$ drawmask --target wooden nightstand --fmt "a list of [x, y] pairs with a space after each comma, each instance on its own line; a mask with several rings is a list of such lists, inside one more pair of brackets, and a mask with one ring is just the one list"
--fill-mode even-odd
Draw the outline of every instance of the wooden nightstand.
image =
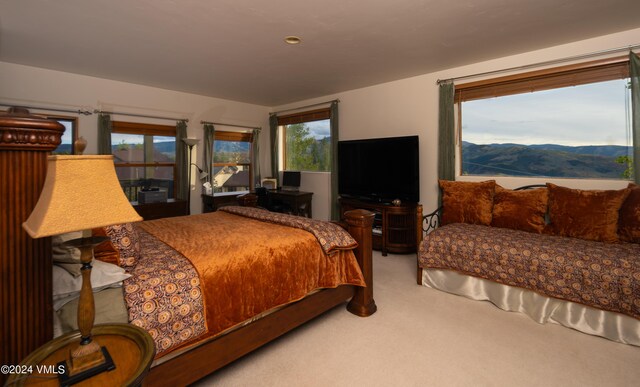
[[[137, 386], [141, 384], [150, 367], [152, 361], [155, 355], [155, 348], [153, 340], [149, 334], [139, 327], [129, 324], [106, 324], [93, 326], [92, 337], [100, 346], [106, 346], [115, 365], [114, 370], [104, 372], [74, 385], [75, 386]], [[37, 349], [21, 362], [22, 367], [32, 367], [32, 375], [27, 377], [23, 374], [11, 374], [7, 382], [8, 385], [28, 385], [59, 386], [57, 363], [66, 359], [71, 348], [75, 347], [80, 342], [80, 331], [74, 331], [49, 342]], [[39, 367], [44, 372], [37, 372]]]

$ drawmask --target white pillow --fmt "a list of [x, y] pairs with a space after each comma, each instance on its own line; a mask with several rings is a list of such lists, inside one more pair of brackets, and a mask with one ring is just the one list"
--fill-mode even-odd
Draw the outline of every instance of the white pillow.
[[83, 235], [83, 231], [78, 231], [57, 235], [52, 236], [52, 245], [53, 261], [57, 263], [78, 263], [80, 260], [80, 250], [76, 248], [72, 247], [64, 246], [62, 244], [67, 241], [74, 239], [81, 238]]
[[[75, 277], [63, 268], [53, 265], [53, 290], [54, 310], [57, 310], [72, 299], [79, 297], [79, 293], [82, 285], [82, 276]], [[95, 259], [92, 263], [91, 282], [93, 291], [97, 292], [105, 288], [122, 286], [122, 281], [132, 276], [126, 273], [124, 269], [116, 265], [104, 262]]]

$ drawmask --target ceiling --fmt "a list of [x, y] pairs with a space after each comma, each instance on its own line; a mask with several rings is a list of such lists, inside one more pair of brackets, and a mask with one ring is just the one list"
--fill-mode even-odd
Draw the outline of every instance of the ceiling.
[[[271, 107], [463, 65], [640, 27], [640, 1], [629, 0], [270, 0], [4, 0], [0, 2], [0, 61], [87, 75], [267, 106]], [[301, 36], [302, 44], [286, 45], [283, 38], [289, 35]]]

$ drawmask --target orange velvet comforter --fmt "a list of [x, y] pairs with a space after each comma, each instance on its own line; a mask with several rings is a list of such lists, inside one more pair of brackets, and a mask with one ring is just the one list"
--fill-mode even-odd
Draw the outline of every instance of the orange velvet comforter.
[[265, 222], [223, 212], [210, 213], [142, 222], [138, 226], [156, 237], [189, 259], [195, 267], [199, 275], [204, 297], [207, 332], [206, 337], [219, 333], [273, 308], [301, 299], [317, 288], [333, 288], [343, 284], [366, 286], [352, 250], [341, 250], [330, 256], [325, 254], [314, 236], [306, 231], [281, 225]]

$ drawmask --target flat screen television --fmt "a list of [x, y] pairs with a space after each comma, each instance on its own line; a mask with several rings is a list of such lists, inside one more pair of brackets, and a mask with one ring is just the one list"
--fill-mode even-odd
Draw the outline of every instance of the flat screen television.
[[344, 197], [375, 201], [384, 203], [399, 199], [403, 202], [418, 202], [420, 197], [419, 188], [419, 145], [418, 136], [406, 136], [357, 140], [339, 141], [338, 146], [338, 172], [339, 194]]

